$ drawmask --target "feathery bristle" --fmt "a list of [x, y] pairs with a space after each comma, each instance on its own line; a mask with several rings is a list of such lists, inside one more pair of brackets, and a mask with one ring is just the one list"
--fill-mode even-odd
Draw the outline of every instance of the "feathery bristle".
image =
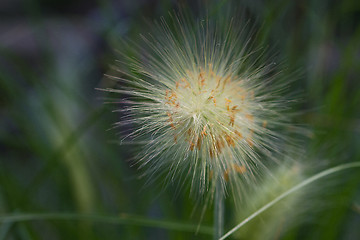
[[278, 143], [284, 136], [274, 129], [285, 124], [287, 117], [281, 110], [286, 107], [286, 101], [278, 94], [285, 84], [277, 84], [271, 72], [273, 68], [270, 64], [264, 63], [263, 51], [253, 51], [244, 30], [231, 20], [225, 29], [214, 25], [209, 21], [201, 21], [192, 25], [175, 16], [171, 27], [164, 21], [157, 28], [156, 35], [143, 38], [143, 47], [135, 47], [140, 55], [137, 59], [129, 58], [127, 64], [132, 68], [132, 73], [128, 73], [123, 81], [124, 86], [114, 91], [129, 95], [132, 103], [126, 110], [128, 120], [123, 123], [137, 126], [130, 136], [148, 141], [138, 158], [140, 167], [147, 167], [148, 176], [153, 177], [165, 172], [170, 180], [181, 176], [190, 179], [193, 192], [203, 195], [207, 192], [214, 193], [214, 181], [220, 181], [225, 194], [228, 187], [234, 192], [239, 193], [243, 182], [250, 182], [264, 163], [264, 157], [274, 158], [271, 154], [281, 152], [282, 147]]

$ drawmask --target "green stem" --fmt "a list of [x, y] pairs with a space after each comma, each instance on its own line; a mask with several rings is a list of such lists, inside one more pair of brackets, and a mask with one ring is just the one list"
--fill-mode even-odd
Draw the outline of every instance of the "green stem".
[[222, 189], [221, 182], [218, 180], [216, 184], [215, 191], [214, 213], [214, 239], [217, 240], [223, 235], [224, 229], [224, 207], [225, 209], [224, 202], [224, 197]]

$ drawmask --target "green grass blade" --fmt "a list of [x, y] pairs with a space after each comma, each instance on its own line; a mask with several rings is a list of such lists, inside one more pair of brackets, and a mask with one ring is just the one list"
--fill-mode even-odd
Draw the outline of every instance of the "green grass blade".
[[219, 240], [224, 240], [240, 228], [257, 216], [268, 209], [272, 206], [277, 203], [284, 198], [293, 193], [297, 191], [315, 181], [334, 173], [351, 168], [353, 168], [360, 167], [360, 162], [352, 162], [350, 163], [342, 164], [332, 168], [323, 171], [305, 180], [287, 191], [268, 203], [241, 222], [221, 237]]
[[37, 221], [52, 220], [66, 220], [98, 222], [106, 223], [110, 224], [129, 225], [135, 225], [139, 226], [161, 228], [169, 230], [174, 230], [187, 232], [191, 232], [211, 235], [213, 234], [213, 230], [212, 226], [202, 226], [198, 227], [197, 223], [183, 223], [175, 221], [167, 220], [154, 219], [144, 218], [144, 217], [125, 214], [121, 214], [117, 216], [96, 215], [92, 214], [61, 213], [25, 213], [27, 214], [22, 214], [4, 215], [0, 216], [0, 222], [4, 223], [11, 222]]

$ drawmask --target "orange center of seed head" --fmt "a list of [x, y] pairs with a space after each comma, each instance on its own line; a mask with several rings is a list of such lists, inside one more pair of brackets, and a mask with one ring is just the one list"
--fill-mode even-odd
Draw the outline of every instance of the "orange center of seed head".
[[[187, 142], [189, 151], [201, 150], [202, 146], [208, 148], [206, 150], [211, 158], [215, 157], [223, 152], [224, 148], [229, 147], [234, 147], [238, 141], [242, 141], [252, 147], [254, 143], [253, 140], [253, 131], [249, 128], [244, 127], [244, 123], [240, 124], [242, 122], [248, 122], [250, 127], [254, 121], [253, 115], [243, 109], [246, 109], [243, 105], [247, 95], [245, 90], [233, 83], [231, 73], [224, 76], [216, 74], [211, 64], [204, 70], [201, 67], [197, 73], [187, 71], [186, 76], [179, 79], [175, 84], [174, 88], [166, 90], [165, 95], [165, 104], [168, 109], [167, 114], [169, 127], [174, 131], [174, 140], [177, 144], [180, 135], [183, 135], [183, 141]], [[186, 133], [181, 133], [179, 129], [187, 129]], [[194, 115], [192, 125], [189, 121]], [[250, 93], [248, 97], [253, 97], [254, 93]], [[262, 125], [266, 127], [266, 121]], [[188, 123], [184, 117], [187, 116]]]

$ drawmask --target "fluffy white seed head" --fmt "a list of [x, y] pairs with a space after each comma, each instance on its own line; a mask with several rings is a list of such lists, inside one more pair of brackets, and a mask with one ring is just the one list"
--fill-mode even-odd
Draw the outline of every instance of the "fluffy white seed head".
[[[283, 137], [277, 130], [285, 124], [286, 116], [281, 112], [286, 106], [286, 100], [279, 95], [285, 84], [276, 82], [277, 75], [273, 73], [274, 67], [268, 62], [264, 62], [264, 52], [250, 47], [249, 35], [244, 28], [244, 24], [235, 24], [230, 19], [227, 26], [215, 26], [209, 21], [200, 21], [194, 24], [186, 23], [180, 18], [174, 17], [170, 26], [164, 21], [158, 25], [154, 34], [144, 37], [141, 45], [134, 48], [139, 56], [135, 58], [128, 58], [118, 69], [122, 86], [118, 89], [109, 90], [127, 95], [123, 111], [126, 119], [119, 122], [135, 128], [129, 136], [133, 140], [146, 141], [137, 159], [141, 167], [146, 167], [149, 178], [155, 178], [165, 172], [168, 181], [175, 181], [175, 179], [190, 180], [193, 192], [203, 195], [207, 192], [213, 193], [215, 186], [214, 182], [220, 181], [224, 193], [227, 188], [239, 193], [244, 182], [252, 182], [257, 172], [268, 160], [274, 158], [274, 153], [281, 152]], [[130, 72], [125, 73], [125, 67], [131, 68]]]

